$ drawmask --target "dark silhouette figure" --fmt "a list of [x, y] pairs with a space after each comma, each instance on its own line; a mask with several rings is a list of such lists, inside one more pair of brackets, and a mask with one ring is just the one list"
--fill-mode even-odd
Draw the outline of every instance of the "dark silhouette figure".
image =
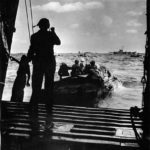
[[69, 72], [67, 71], [71, 68], [66, 65], [68, 64], [62, 63], [59, 69], [58, 74], [60, 76], [60, 80], [61, 80], [63, 76], [69, 76]]
[[[19, 67], [17, 72], [17, 76], [14, 82], [13, 89], [12, 87], [12, 92], [11, 101], [16, 102], [23, 102], [24, 92], [25, 85], [30, 86], [29, 82], [30, 78], [30, 70], [27, 57], [24, 54], [21, 58], [21, 60], [19, 61], [13, 57], [11, 57], [12, 62], [13, 61], [17, 61], [15, 62], [19, 63]], [[26, 74], [28, 78], [26, 80]]]
[[94, 60], [93, 59], [90, 63], [90, 65], [88, 69], [88, 77], [90, 80], [103, 87], [104, 86], [104, 82], [101, 76], [100, 75], [99, 71], [96, 65]]
[[30, 103], [32, 107], [36, 105], [37, 105], [38, 102], [41, 94], [42, 83], [43, 81], [43, 77], [45, 77], [45, 81], [44, 88], [45, 98], [48, 109], [50, 109], [51, 106], [52, 108], [53, 100], [53, 92], [54, 80], [54, 76], [55, 72], [56, 64], [54, 53], [54, 45], [60, 45], [61, 43], [60, 39], [59, 38], [56, 34], [55, 32], [55, 28], [53, 26], [49, 31], [50, 25], [49, 20], [45, 18], [42, 18], [37, 25], [40, 29], [38, 32], [34, 33], [31, 37], [31, 44], [27, 55], [30, 62], [32, 60], [33, 65], [32, 84], [32, 94], [31, 98]]
[[79, 64], [79, 61], [77, 60], [75, 60], [75, 64], [72, 65], [72, 69], [71, 74], [72, 77], [75, 77], [82, 74], [82, 72], [81, 68]]
[[96, 65], [95, 66], [95, 61], [93, 59], [90, 63], [89, 74], [90, 77], [94, 79], [99, 77], [99, 75], [100, 77], [99, 72]]

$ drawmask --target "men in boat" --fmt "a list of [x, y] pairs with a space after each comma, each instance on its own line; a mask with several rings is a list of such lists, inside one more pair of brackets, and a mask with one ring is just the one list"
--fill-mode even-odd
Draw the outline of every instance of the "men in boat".
[[93, 59], [90, 63], [89, 76], [94, 79], [98, 77], [100, 77], [98, 69], [96, 65], [95, 66], [95, 61]]
[[68, 66], [66, 63], [62, 63], [59, 69], [58, 74], [60, 77], [60, 81], [62, 78], [62, 76], [69, 76], [69, 72], [67, 71], [71, 68], [69, 67]]
[[96, 83], [102, 87], [103, 85], [104, 87], [104, 82], [101, 76], [100, 75], [99, 71], [96, 65], [94, 60], [93, 59], [90, 63], [90, 64], [87, 69], [89, 70], [87, 70], [88, 76], [88, 77], [92, 82]]
[[[11, 56], [10, 55], [11, 60], [16, 62], [20, 65], [19, 66], [17, 73], [17, 76], [15, 80], [13, 85], [12, 92], [11, 101], [16, 102], [23, 102], [24, 92], [25, 85], [30, 86], [29, 82], [30, 78], [30, 70], [27, 57], [24, 54], [21, 58], [21, 59], [19, 62], [18, 60]], [[27, 74], [27, 78], [26, 80], [26, 76]]]
[[55, 32], [55, 28], [53, 26], [50, 30], [50, 23], [48, 19], [44, 18], [43, 18], [38, 22], [37, 26], [38, 26], [40, 30], [32, 35], [31, 38], [31, 44], [27, 55], [30, 62], [32, 60], [33, 65], [32, 84], [32, 94], [30, 102], [31, 106], [35, 106], [37, 104], [40, 97], [41, 90], [42, 86], [43, 78], [44, 76], [45, 78], [44, 90], [47, 107], [49, 110], [52, 106], [53, 102], [53, 92], [54, 80], [54, 76], [55, 72], [56, 64], [54, 53], [54, 45], [60, 45], [61, 43], [60, 39], [59, 38], [56, 34]]
[[79, 60], [76, 59], [75, 62], [76, 63], [72, 65], [72, 67], [71, 76], [74, 77], [82, 74], [82, 72], [79, 64]]

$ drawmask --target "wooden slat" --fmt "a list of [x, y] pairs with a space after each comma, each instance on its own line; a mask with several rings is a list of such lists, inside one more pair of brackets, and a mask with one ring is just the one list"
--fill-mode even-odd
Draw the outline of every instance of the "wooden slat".
[[[99, 111], [97, 112], [102, 111], [117, 112], [122, 113], [129, 113], [129, 110], [124, 109], [120, 109], [106, 108], [98, 108], [84, 107], [73, 106], [61, 105], [54, 105], [54, 108], [57, 108], [61, 109], [59, 108], [68, 109], [82, 111], [92, 111], [90, 112], [94, 111], [93, 112]], [[22, 107], [24, 108], [24, 107], [28, 105], [28, 103], [27, 102], [21, 103], [10, 102], [4, 105], [6, 105], [11, 106], [9, 107], [15, 106], [19, 106], [19, 108], [18, 109]], [[44, 107], [45, 109], [45, 104], [39, 104], [39, 106], [38, 104], [39, 108], [43, 108]]]
[[79, 109], [84, 110], [92, 110], [96, 111], [97, 109], [97, 111], [102, 110], [106, 110], [120, 112], [129, 112], [129, 110], [125, 109], [120, 109], [106, 108], [102, 108], [104, 107], [99, 108], [87, 107], [71, 106], [67, 105], [53, 105], [56, 107], [69, 108], [73, 109], [77, 109], [81, 110]]
[[[64, 118], [62, 117], [73, 119], [78, 119], [76, 118], [85, 120], [98, 121], [112, 122], [121, 123], [131, 123], [130, 120], [120, 119], [122, 118], [116, 118], [118, 119], [111, 117], [113, 118], [103, 116], [97, 117], [93, 116], [95, 117], [85, 116], [79, 115], [75, 115], [69, 114], [71, 115], [67, 114], [69, 115], [64, 114], [60, 114], [59, 112], [59, 114], [55, 113], [53, 114], [54, 118], [56, 115], [56, 117], [60, 117]], [[136, 123], [142, 123], [140, 121], [136, 121]]]
[[[55, 113], [54, 112], [53, 117], [59, 117], [64, 118], [64, 117], [66, 118], [75, 119], [79, 118], [78, 119], [88, 120], [95, 121], [104, 121], [109, 122], [124, 123], [131, 123], [130, 120], [126, 120], [119, 118], [116, 119], [108, 117], [103, 116], [99, 117], [96, 116], [95, 118], [95, 116], [93, 117], [78, 115], [74, 115], [70, 114], [72, 115], [66, 114], [68, 115], [60, 113], [59, 114]], [[26, 119], [30, 117], [29, 114], [15, 114], [12, 116], [19, 118], [20, 118], [20, 117], [25, 119], [26, 117]], [[46, 112], [45, 115], [39, 115], [38, 113], [38, 118], [41, 119], [46, 119], [47, 115], [46, 117]], [[141, 121], [136, 121], [135, 120], [136, 124], [141, 124]]]
[[[130, 119], [130, 110], [121, 109], [97, 108], [78, 107], [74, 106], [56, 105], [53, 106], [52, 120], [54, 123], [54, 128], [48, 133], [44, 131], [41, 127], [46, 121], [48, 115], [46, 109], [45, 104], [39, 104], [38, 109], [37, 120], [33, 125], [28, 106], [30, 104], [26, 103], [2, 102], [2, 106], [5, 110], [6, 116], [2, 111], [2, 136], [4, 134], [11, 137], [16, 137], [24, 139], [28, 139], [32, 137], [34, 126], [36, 123], [39, 127], [34, 131], [37, 135], [37, 139], [51, 141], [51, 140], [63, 142], [88, 143], [104, 145], [108, 145], [128, 147], [137, 147], [135, 136], [119, 135], [116, 134], [119, 128], [122, 132], [122, 129], [127, 130], [132, 130], [132, 125]], [[64, 125], [71, 124], [74, 126], [68, 131], [62, 131], [56, 128], [55, 129], [55, 124], [61, 124]], [[135, 119], [136, 127], [141, 128], [141, 120]]]
[[[81, 112], [73, 112], [73, 111], [71, 112], [59, 110], [53, 110], [53, 113], [58, 115], [58, 114], [67, 116], [71, 115], [76, 116], [81, 116], [87, 118], [85, 117], [90, 117], [92, 119], [97, 119], [101, 118], [101, 119], [105, 118], [110, 119], [114, 119], [120, 121], [126, 121], [124, 122], [129, 121], [130, 123], [130, 117], [123, 116], [119, 117], [121, 116], [117, 116], [113, 114], [98, 113], [94, 114], [93, 114]], [[25, 111], [19, 112], [21, 111], [16, 111], [16, 109], [14, 108], [10, 109], [9, 108], [9, 112], [14, 113], [19, 116], [27, 117], [29, 114], [29, 112]], [[38, 115], [41, 116], [39, 117], [46, 116], [46, 112], [44, 112], [38, 111]], [[137, 123], [141, 123], [141, 121], [137, 119], [134, 121]]]
[[95, 110], [84, 110], [80, 109], [78, 110], [77, 108], [71, 109], [73, 108], [69, 109], [71, 108], [55, 108], [55, 107], [53, 108], [59, 110], [68, 111], [81, 112], [94, 114], [97, 113], [113, 114], [117, 116], [117, 115], [120, 116], [124, 115], [125, 116], [129, 116], [130, 115], [129, 112], [120, 112], [105, 110], [100, 110], [102, 109], [98, 110], [94, 111]]
[[[82, 119], [71, 119], [59, 117], [54, 117], [53, 120], [56, 121], [60, 121], [76, 123], [90, 124], [97, 125], [103, 125], [117, 127], [132, 127], [131, 123], [119, 123], [113, 122], [99, 121], [84, 120]], [[137, 127], [141, 127], [141, 125], [137, 125]]]
[[90, 143], [94, 144], [92, 143], [98, 144], [102, 144], [115, 145], [119, 146], [120, 144], [120, 142], [110, 141], [108, 142], [107, 140], [103, 140], [97, 139], [98, 140], [88, 139], [83, 139], [85, 138], [81, 139], [78, 138], [72, 139], [68, 137], [63, 136], [59, 137], [61, 136], [55, 136], [55, 134], [52, 138], [55, 140], [70, 141], [71, 142], [86, 143]]
[[[86, 139], [101, 140], [115, 141], [118, 142], [129, 142], [134, 143], [136, 142], [135, 138], [121, 137], [104, 135], [100, 134], [102, 135], [94, 134], [95, 133], [91, 134], [78, 132], [62, 132], [57, 130], [53, 130], [53, 132], [52, 132], [55, 137], [55, 135], [60, 136], [64, 136], [69, 137], [73, 139], [79, 138], [82, 139], [82, 138]], [[51, 133], [50, 134], [51, 136]]]

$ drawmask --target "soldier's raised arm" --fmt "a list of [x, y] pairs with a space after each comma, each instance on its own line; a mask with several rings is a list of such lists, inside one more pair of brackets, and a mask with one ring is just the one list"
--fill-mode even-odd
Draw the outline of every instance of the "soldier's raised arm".
[[52, 26], [51, 31], [53, 40], [53, 44], [56, 45], [60, 45], [61, 43], [61, 42], [55, 31], [55, 28], [53, 27]]

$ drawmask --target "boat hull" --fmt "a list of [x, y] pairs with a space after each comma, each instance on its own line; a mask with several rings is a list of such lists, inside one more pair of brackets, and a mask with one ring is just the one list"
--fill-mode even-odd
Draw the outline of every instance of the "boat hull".
[[77, 77], [71, 78], [73, 77], [68, 77], [66, 78], [55, 82], [54, 91], [54, 104], [66, 105], [83, 106], [87, 106], [91, 107], [95, 105], [98, 101], [99, 100], [106, 98], [106, 97], [111, 95], [112, 91], [112, 89], [107, 88], [109, 87], [104, 86], [104, 84], [98, 80], [92, 80], [87, 77]]

